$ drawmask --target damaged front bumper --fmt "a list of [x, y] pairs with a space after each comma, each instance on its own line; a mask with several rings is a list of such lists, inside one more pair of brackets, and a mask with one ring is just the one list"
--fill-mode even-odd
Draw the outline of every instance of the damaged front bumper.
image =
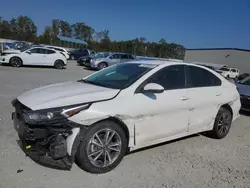
[[[66, 119], [61, 122], [62, 126], [44, 125], [30, 125], [26, 123], [23, 117], [22, 113], [24, 108], [20, 102], [14, 105], [16, 111], [12, 113], [12, 117], [13, 123], [15, 128], [18, 133], [21, 143], [21, 147], [26, 154], [28, 156], [37, 163], [47, 167], [56, 168], [54, 169], [70, 170], [74, 161], [74, 155], [69, 155], [68, 145], [67, 141], [73, 134], [73, 139], [71, 138], [72, 142], [79, 139], [75, 139], [76, 137], [72, 131], [74, 128], [74, 123]], [[75, 155], [77, 146], [75, 143], [71, 145], [70, 149]]]

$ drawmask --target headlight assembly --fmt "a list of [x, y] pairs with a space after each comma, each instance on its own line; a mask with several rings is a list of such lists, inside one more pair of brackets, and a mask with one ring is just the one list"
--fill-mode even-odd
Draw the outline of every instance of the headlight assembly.
[[39, 124], [49, 122], [47, 123], [53, 122], [57, 122], [68, 118], [80, 112], [81, 111], [86, 109], [89, 108], [90, 104], [84, 104], [86, 105], [81, 105], [75, 106], [77, 105], [72, 106], [59, 108], [49, 109], [40, 110], [36, 111], [32, 111], [24, 112], [23, 116], [24, 116], [25, 121], [29, 124]]

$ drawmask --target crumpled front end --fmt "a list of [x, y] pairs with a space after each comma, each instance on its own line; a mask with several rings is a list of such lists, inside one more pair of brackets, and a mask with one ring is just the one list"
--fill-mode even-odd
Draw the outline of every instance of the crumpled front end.
[[[24, 152], [32, 159], [36, 162], [44, 166], [59, 169], [68, 170], [71, 168], [73, 160], [72, 156], [70, 156], [68, 152], [69, 150], [67, 141], [73, 134], [72, 130], [74, 129], [75, 124], [67, 119], [67, 118], [48, 123], [32, 124], [27, 123], [25, 119], [24, 115], [26, 111], [30, 111], [31, 110], [22, 104], [17, 100], [12, 103], [15, 108], [15, 112], [12, 113], [12, 117], [15, 129], [18, 133], [21, 142], [21, 146]], [[72, 140], [74, 141], [75, 136], [71, 141]]]

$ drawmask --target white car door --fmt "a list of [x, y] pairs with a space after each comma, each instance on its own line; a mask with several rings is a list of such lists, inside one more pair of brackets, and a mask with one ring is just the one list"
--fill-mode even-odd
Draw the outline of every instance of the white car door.
[[[131, 109], [131, 113], [137, 116], [134, 121], [135, 123], [135, 141], [137, 146], [144, 146], [152, 144], [161, 142], [171, 137], [179, 137], [183, 134], [186, 134], [188, 130], [189, 110], [189, 105], [188, 98], [185, 87], [185, 70], [184, 65], [172, 65], [162, 69], [157, 72], [136, 89], [134, 96], [132, 100], [126, 102], [133, 105], [133, 109]], [[146, 93], [142, 92], [142, 88], [148, 83], [157, 83], [161, 85], [165, 88], [164, 92], [160, 93]]]
[[45, 62], [47, 66], [54, 66], [55, 61], [58, 59], [59, 59], [61, 58], [57, 57], [59, 53], [58, 53], [54, 50], [47, 49], [46, 52], [46, 54], [44, 58], [45, 58]]
[[191, 109], [190, 109], [189, 132], [199, 132], [205, 130], [212, 127], [215, 118], [221, 105], [222, 90], [221, 85], [221, 80], [211, 72], [203, 68], [198, 67], [189, 65], [191, 66], [187, 66], [188, 74], [188, 85], [189, 89], [187, 89], [189, 94], [190, 100], [189, 99]]
[[30, 55], [26, 57], [25, 61], [28, 62], [25, 64], [30, 65], [44, 65], [44, 53], [43, 55], [44, 49], [42, 48], [35, 48], [28, 50], [32, 53], [28, 54]]

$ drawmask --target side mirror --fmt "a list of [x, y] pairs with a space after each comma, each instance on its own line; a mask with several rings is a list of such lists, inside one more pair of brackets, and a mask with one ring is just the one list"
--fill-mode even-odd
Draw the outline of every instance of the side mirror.
[[26, 51], [26, 53], [31, 54], [31, 51]]
[[161, 93], [164, 91], [164, 87], [158, 84], [154, 83], [148, 83], [148, 84], [144, 86], [143, 91], [144, 92]]

